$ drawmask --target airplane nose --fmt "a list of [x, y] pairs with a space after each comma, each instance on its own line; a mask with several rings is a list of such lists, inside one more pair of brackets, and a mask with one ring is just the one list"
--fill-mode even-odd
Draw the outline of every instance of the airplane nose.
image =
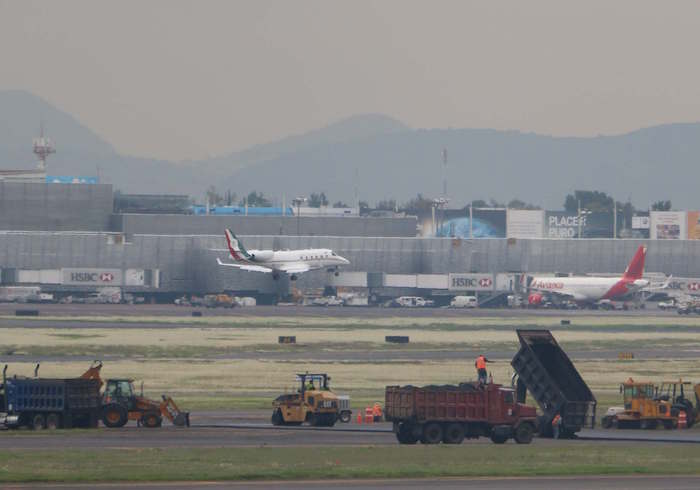
[[350, 264], [350, 261], [347, 259], [343, 257], [340, 257], [342, 262], [342, 264], [346, 265]]

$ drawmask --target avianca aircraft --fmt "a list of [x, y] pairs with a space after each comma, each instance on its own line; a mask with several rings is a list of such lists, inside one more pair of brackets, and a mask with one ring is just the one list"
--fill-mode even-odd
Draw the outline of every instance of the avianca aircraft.
[[644, 267], [646, 247], [640, 246], [621, 278], [607, 277], [534, 277], [530, 285], [530, 291], [535, 291], [530, 294], [528, 299], [529, 303], [535, 305], [541, 303], [544, 295], [548, 294], [582, 303], [592, 303], [605, 299], [618, 299], [638, 291], [649, 286], [649, 281], [642, 278]]
[[225, 232], [229, 253], [236, 263], [226, 263], [217, 258], [218, 265], [234, 267], [242, 270], [267, 273], [272, 273], [275, 280], [279, 278], [281, 273], [289, 274], [291, 280], [296, 280], [299, 274], [312, 270], [326, 268], [338, 274], [338, 266], [350, 264], [350, 262], [329, 249], [311, 249], [278, 251], [268, 250], [246, 250], [242, 243], [230, 230], [226, 228]]

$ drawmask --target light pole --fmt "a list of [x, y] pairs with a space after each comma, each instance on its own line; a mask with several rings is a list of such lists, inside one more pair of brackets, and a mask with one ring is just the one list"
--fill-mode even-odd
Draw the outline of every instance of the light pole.
[[300, 196], [295, 198], [292, 201], [293, 205], [296, 207], [297, 211], [297, 236], [301, 235], [300, 234], [300, 209], [301, 205], [305, 203], [307, 201], [307, 197]]
[[444, 227], [444, 211], [450, 199], [443, 197], [433, 199], [432, 203], [433, 213], [433, 221], [434, 233], [436, 237], [438, 234], [438, 228], [440, 224], [440, 217], [438, 214], [438, 221], [437, 226], [435, 220], [436, 209], [442, 209], [442, 224]]
[[581, 238], [582, 230], [582, 218], [591, 214], [592, 214], [592, 211], [586, 209], [582, 209], [581, 206], [580, 200], [578, 200], [578, 211], [577, 215], [578, 229], [578, 236], [579, 240]]

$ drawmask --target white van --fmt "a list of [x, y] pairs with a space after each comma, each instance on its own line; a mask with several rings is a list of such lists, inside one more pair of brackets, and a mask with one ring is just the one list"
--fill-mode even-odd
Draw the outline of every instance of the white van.
[[455, 296], [450, 303], [450, 307], [457, 308], [474, 308], [478, 307], [478, 302], [476, 296]]

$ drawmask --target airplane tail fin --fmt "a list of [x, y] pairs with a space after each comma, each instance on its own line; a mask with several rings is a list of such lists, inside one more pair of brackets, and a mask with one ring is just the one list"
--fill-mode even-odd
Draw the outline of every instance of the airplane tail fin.
[[240, 241], [233, 233], [230, 229], [226, 229], [225, 233], [227, 244], [230, 254], [234, 260], [239, 261], [246, 261], [250, 259], [250, 256]]
[[623, 276], [624, 279], [634, 280], [641, 279], [644, 271], [645, 258], [647, 247], [642, 245], [638, 249], [628, 266]]

